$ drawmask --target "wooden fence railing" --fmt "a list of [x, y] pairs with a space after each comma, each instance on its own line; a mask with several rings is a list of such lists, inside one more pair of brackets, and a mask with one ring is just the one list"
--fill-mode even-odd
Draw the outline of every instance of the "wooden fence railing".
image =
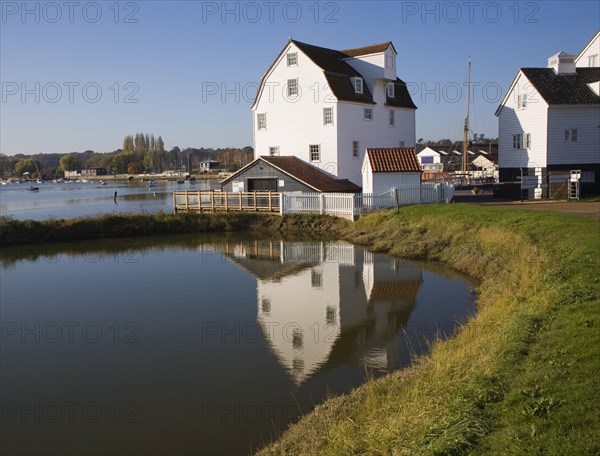
[[381, 194], [319, 193], [283, 193], [268, 191], [242, 192], [227, 192], [215, 190], [201, 191], [177, 191], [173, 193], [173, 207], [175, 212], [261, 212], [285, 214], [327, 214], [354, 220], [367, 213], [388, 208], [419, 204], [441, 204], [450, 202], [454, 193], [454, 187], [450, 184], [424, 184], [415, 186], [407, 186], [393, 189]]
[[197, 191], [177, 191], [173, 192], [173, 207], [175, 213], [182, 212], [233, 212], [237, 211], [258, 212], [272, 212], [279, 213], [280, 209], [281, 194], [278, 192], [264, 191], [248, 192], [227, 192], [215, 190], [210, 190], [204, 191], [201, 190]]

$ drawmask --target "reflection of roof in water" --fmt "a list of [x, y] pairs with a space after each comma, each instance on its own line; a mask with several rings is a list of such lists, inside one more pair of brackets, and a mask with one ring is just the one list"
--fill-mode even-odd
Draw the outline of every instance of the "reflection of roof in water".
[[375, 282], [371, 291], [369, 298], [369, 302], [391, 302], [401, 300], [415, 301], [422, 282], [413, 281], [415, 282]]
[[283, 264], [277, 259], [240, 258], [228, 253], [224, 253], [229, 259], [237, 264], [253, 276], [260, 280], [267, 281], [278, 281], [285, 277], [296, 275], [297, 273], [314, 265], [314, 263], [299, 263]]

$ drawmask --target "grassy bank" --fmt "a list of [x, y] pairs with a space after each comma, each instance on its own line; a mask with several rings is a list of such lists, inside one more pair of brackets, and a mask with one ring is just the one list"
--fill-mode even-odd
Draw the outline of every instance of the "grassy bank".
[[454, 205], [442, 207], [413, 207], [363, 218], [345, 234], [348, 239], [380, 251], [410, 258], [442, 261], [481, 279], [479, 313], [451, 340], [433, 345], [431, 356], [420, 359], [410, 368], [366, 384], [349, 395], [331, 399], [292, 427], [275, 443], [263, 450], [261, 454], [313, 454], [318, 455], [381, 454], [600, 454], [600, 388], [596, 385], [600, 372], [600, 330], [599, 223], [591, 219], [560, 214]]
[[263, 214], [241, 213], [219, 214], [176, 214], [159, 213], [155, 214], [137, 214], [109, 215], [71, 219], [53, 219], [41, 221], [19, 220], [0, 216], [0, 246], [35, 244], [81, 240], [158, 235], [169, 235], [199, 233], [250, 231], [269, 235], [275, 233], [287, 233], [295, 235], [318, 236], [325, 234], [329, 237], [340, 235], [342, 224], [337, 220], [326, 216], [290, 217], [269, 216]]

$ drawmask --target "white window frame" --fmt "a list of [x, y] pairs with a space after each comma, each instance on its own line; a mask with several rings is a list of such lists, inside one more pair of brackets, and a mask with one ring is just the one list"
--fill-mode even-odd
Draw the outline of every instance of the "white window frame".
[[386, 68], [394, 68], [394, 57], [391, 55], [386, 55]]
[[287, 66], [298, 66], [298, 53], [296, 52], [288, 52], [287, 55]]
[[393, 110], [389, 110], [389, 119], [388, 123], [390, 127], [394, 127], [395, 125], [395, 111]]
[[280, 147], [278, 146], [270, 146], [269, 149], [269, 156], [279, 156], [280, 154]]
[[373, 109], [371, 108], [364, 108], [363, 115], [363, 119], [365, 120], [372, 121], [373, 119]]
[[353, 158], [358, 158], [359, 156], [359, 141], [352, 141], [352, 154]]
[[524, 148], [527, 149], [531, 149], [531, 133], [525, 133], [524, 136]]
[[394, 98], [395, 96], [395, 87], [393, 82], [389, 82], [387, 85], [387, 97], [390, 98]]
[[354, 87], [355, 93], [363, 94], [363, 78], [359, 77], [355, 77], [354, 80]]
[[527, 106], [527, 95], [525, 92], [524, 94], [520, 94], [518, 97], [518, 109], [525, 109]]
[[298, 78], [293, 78], [295, 79], [288, 79], [287, 82], [287, 91], [288, 97], [293, 97], [298, 96], [299, 92], [298, 83]]
[[333, 125], [333, 107], [324, 107], [323, 110], [323, 125]]
[[512, 136], [513, 140], [513, 149], [522, 149], [522, 134], [516, 134]]
[[260, 130], [266, 130], [267, 128], [267, 126], [266, 113], [257, 113], [257, 129]]
[[588, 56], [588, 67], [597, 67], [598, 65], [598, 54], [595, 54]]
[[313, 144], [309, 145], [309, 161], [312, 162], [320, 162], [321, 160], [321, 149], [320, 144]]
[[564, 132], [564, 141], [567, 142], [578, 142], [579, 140], [579, 129], [575, 128], [571, 129], [565, 129]]

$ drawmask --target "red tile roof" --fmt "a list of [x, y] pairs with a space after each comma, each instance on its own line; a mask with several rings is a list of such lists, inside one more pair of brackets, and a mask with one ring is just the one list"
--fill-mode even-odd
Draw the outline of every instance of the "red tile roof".
[[414, 148], [391, 148], [385, 149], [367, 149], [366, 152], [373, 172], [420, 172], [421, 170]]

